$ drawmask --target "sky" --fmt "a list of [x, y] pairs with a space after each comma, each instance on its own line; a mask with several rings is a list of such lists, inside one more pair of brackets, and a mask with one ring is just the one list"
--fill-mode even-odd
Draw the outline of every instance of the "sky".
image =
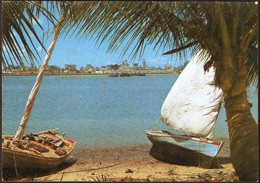
[[[76, 64], [77, 69], [80, 69], [82, 67], [86, 67], [87, 64], [90, 64], [95, 67], [99, 67], [108, 65], [113, 64], [121, 64], [123, 60], [127, 60], [130, 65], [137, 63], [141, 65], [143, 60], [145, 60], [148, 67], [159, 67], [164, 68], [166, 64], [173, 67], [177, 67], [184, 64], [184, 62], [190, 60], [190, 56], [188, 55], [184, 58], [180, 58], [175, 55], [168, 55], [162, 56], [163, 53], [170, 50], [162, 50], [164, 49], [157, 50], [153, 50], [153, 45], [147, 45], [142, 58], [139, 58], [138, 55], [134, 61], [130, 54], [133, 48], [129, 48], [129, 50], [122, 58], [120, 56], [124, 47], [120, 47], [116, 52], [110, 53], [107, 52], [108, 42], [104, 41], [100, 47], [98, 43], [96, 43], [95, 39], [85, 38], [76, 38], [69, 35], [65, 37], [62, 34], [58, 39], [53, 52], [50, 60], [48, 65], [53, 65], [57, 66], [61, 68], [65, 68], [65, 64]], [[49, 29], [46, 20], [42, 16], [38, 20], [41, 24], [44, 29], [44, 31]], [[52, 35], [43, 42], [47, 50], [48, 49]], [[38, 50], [40, 51], [42, 63], [46, 54], [38, 45]], [[35, 27], [37, 34], [41, 36], [43, 33], [43, 31], [37, 27]]]
[[108, 43], [104, 43], [99, 47], [97, 43], [96, 43], [94, 39], [80, 39], [68, 38], [60, 37], [57, 42], [50, 61], [48, 65], [56, 65], [63, 68], [65, 64], [76, 64], [78, 69], [81, 67], [85, 67], [88, 63], [95, 67], [99, 67], [112, 64], [121, 64], [123, 60], [127, 60], [130, 65], [137, 63], [141, 64], [142, 60], [145, 60], [147, 65], [151, 67], [151, 66], [158, 67], [163, 67], [164, 69], [165, 64], [171, 64], [173, 58], [170, 56], [161, 56], [160, 51], [157, 55], [155, 50], [154, 52], [150, 46], [144, 53], [142, 58], [137, 57], [134, 61], [130, 56], [130, 53], [125, 54], [125, 56], [121, 57], [122, 48], [115, 52], [111, 53], [107, 53]]
[[102, 44], [99, 48], [94, 39], [87, 40], [85, 39], [74, 39], [72, 38], [68, 39], [60, 37], [57, 42], [50, 61], [48, 65], [56, 65], [60, 67], [64, 67], [66, 63], [67, 64], [76, 64], [78, 69], [81, 67], [85, 67], [87, 64], [91, 64], [92, 66], [97, 67], [104, 66], [112, 64], [121, 64], [126, 59], [131, 66], [134, 63], [139, 63], [139, 66], [142, 62], [142, 60], [145, 60], [148, 67], [159, 67], [164, 68], [166, 64], [178, 67], [181, 63], [177, 58], [173, 56], [162, 56], [163, 50], [158, 51], [153, 50], [151, 46], [148, 46], [144, 53], [142, 59], [137, 56], [135, 60], [131, 59], [130, 51], [122, 57], [120, 56], [123, 49], [120, 47], [118, 51], [111, 53], [107, 53], [108, 43]]

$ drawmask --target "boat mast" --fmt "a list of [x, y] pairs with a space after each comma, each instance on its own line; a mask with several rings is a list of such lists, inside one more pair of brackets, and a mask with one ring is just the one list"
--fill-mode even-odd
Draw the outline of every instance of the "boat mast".
[[41, 66], [34, 85], [30, 93], [26, 104], [24, 113], [22, 118], [18, 129], [13, 140], [14, 145], [18, 145], [19, 144], [21, 139], [24, 134], [25, 128], [30, 116], [33, 106], [33, 105], [41, 84], [45, 69], [47, 68], [48, 63], [53, 51], [63, 24], [64, 20], [65, 20], [66, 12], [64, 9], [63, 11], [59, 21], [56, 26], [54, 34], [47, 52], [43, 63], [42, 66]]

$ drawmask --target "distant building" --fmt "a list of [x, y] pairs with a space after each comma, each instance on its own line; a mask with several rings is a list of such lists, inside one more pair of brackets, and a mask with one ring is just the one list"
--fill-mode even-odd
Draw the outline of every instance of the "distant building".
[[85, 72], [89, 74], [91, 74], [95, 72], [95, 68], [90, 64], [87, 64], [85, 68]]
[[133, 64], [133, 69], [138, 69], [138, 64], [136, 63]]
[[87, 64], [86, 66], [86, 70], [95, 68], [90, 64]]
[[142, 68], [145, 69], [147, 68], [146, 61], [144, 59], [142, 62]]
[[112, 70], [112, 65], [107, 65], [106, 69], [107, 67], [107, 70]]
[[122, 62], [121, 67], [125, 67], [129, 66], [128, 61], [126, 60]]
[[77, 69], [76, 71], [76, 64], [71, 65], [69, 64], [65, 64], [65, 68], [64, 73], [76, 73]]
[[57, 66], [52, 65], [48, 65], [46, 69], [45, 69], [47, 73], [51, 73], [56, 74], [60, 73], [61, 69]]
[[101, 69], [102, 70], [106, 70], [107, 68], [107, 66], [101, 66], [100, 70]]
[[97, 74], [103, 74], [104, 73], [101, 69], [101, 68], [96, 67], [94, 73]]
[[118, 70], [120, 67], [120, 65], [116, 64], [112, 65], [111, 66], [111, 70]]
[[86, 67], [81, 67], [80, 70], [81, 73], [93, 74], [95, 72], [95, 68], [90, 64], [87, 64]]
[[76, 71], [76, 64], [71, 64], [73, 65], [67, 64], [65, 64], [65, 70], [74, 71]]
[[131, 68], [128, 63], [126, 59], [125, 61], [122, 62], [120, 69], [123, 70], [130, 70]]

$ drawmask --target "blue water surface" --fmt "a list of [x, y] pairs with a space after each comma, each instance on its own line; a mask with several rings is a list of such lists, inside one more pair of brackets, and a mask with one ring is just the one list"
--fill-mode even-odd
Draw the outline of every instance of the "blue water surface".
[[[90, 148], [128, 146], [146, 144], [150, 143], [146, 136], [145, 130], [153, 128], [158, 130], [161, 129], [173, 131], [158, 121], [162, 104], [164, 100], [178, 76], [176, 75], [161, 75], [159, 76], [131, 77], [127, 77], [85, 76], [45, 76], [42, 83], [38, 94], [26, 129], [26, 133], [42, 131], [47, 129], [58, 128], [60, 133], [65, 132], [65, 136], [77, 141], [77, 147], [85, 147]], [[6, 76], [2, 78], [3, 93], [2, 116], [2, 134], [15, 134], [20, 122], [28, 96], [36, 78], [35, 76], [24, 76], [20, 77]], [[216, 127], [215, 137], [228, 137], [227, 126], [224, 107], [222, 108], [219, 115]], [[254, 104], [251, 111], [257, 122], [258, 120], [258, 96], [254, 86], [249, 88], [249, 100]]]

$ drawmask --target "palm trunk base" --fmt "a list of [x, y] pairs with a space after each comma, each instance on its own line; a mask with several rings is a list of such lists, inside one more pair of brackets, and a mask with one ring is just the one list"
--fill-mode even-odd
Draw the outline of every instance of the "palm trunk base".
[[249, 110], [248, 112], [243, 111], [242, 113], [237, 114], [233, 119], [229, 120], [228, 124], [230, 139], [230, 144], [231, 160], [235, 170], [241, 181], [245, 180], [246, 181], [255, 181], [259, 178], [258, 174], [259, 170], [258, 159], [258, 126], [252, 116]]

